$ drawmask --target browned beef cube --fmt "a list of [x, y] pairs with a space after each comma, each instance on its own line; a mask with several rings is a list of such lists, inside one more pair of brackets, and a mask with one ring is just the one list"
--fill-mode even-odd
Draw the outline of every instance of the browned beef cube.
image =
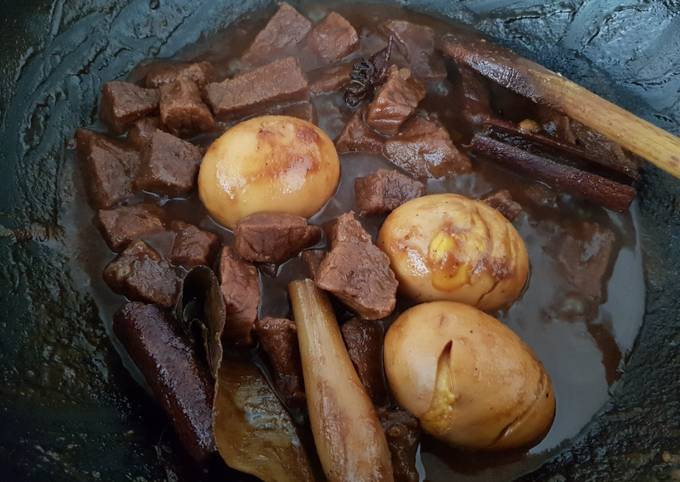
[[393, 20], [384, 21], [379, 28], [387, 36], [393, 36], [399, 49], [409, 62], [412, 71], [415, 77], [425, 80], [441, 80], [447, 77], [447, 73], [443, 58], [435, 53], [435, 34], [433, 29], [429, 27], [412, 23], [404, 20]]
[[561, 237], [559, 241], [559, 250], [557, 258], [569, 282], [575, 290], [597, 302], [603, 301], [606, 294], [605, 289], [607, 279], [610, 273], [613, 260], [612, 256], [615, 248], [616, 236], [611, 230], [593, 222], [581, 222], [570, 235]]
[[335, 12], [331, 12], [323, 20], [316, 24], [307, 37], [306, 42], [309, 49], [321, 60], [326, 63], [333, 63], [345, 57], [357, 49], [359, 45], [359, 38], [357, 33], [353, 26], [342, 16]]
[[332, 249], [322, 262], [317, 273], [316, 283], [320, 288], [330, 292], [364, 319], [372, 320], [384, 318], [395, 309], [397, 282], [389, 266], [389, 259], [381, 250], [371, 243], [340, 243], [336, 248]]
[[190, 62], [176, 62], [160, 61], [149, 66], [145, 80], [146, 87], [153, 88], [157, 88], [165, 84], [169, 84], [180, 78], [190, 80], [194, 82], [200, 87], [216, 80], [216, 74], [214, 66], [209, 62], [205, 61], [192, 63]]
[[249, 345], [252, 341], [251, 332], [253, 325], [257, 318], [260, 299], [260, 293], [259, 278], [257, 270], [254, 266], [240, 259], [230, 247], [224, 246], [220, 255], [219, 274], [221, 289], [225, 301], [227, 312], [227, 321], [223, 335], [223, 339], [239, 345]]
[[308, 100], [309, 96], [308, 83], [297, 59], [290, 56], [255, 69], [219, 83], [211, 83], [206, 86], [206, 97], [215, 115], [223, 119], [257, 112], [279, 102], [287, 102]]
[[361, 320], [353, 318], [342, 325], [341, 332], [350, 357], [358, 375], [375, 406], [381, 406], [387, 401], [387, 395], [383, 371], [383, 348], [384, 330], [382, 324], [376, 321]]
[[514, 221], [523, 210], [521, 205], [512, 199], [511, 193], [507, 190], [501, 190], [492, 193], [482, 198], [482, 201], [496, 209], [510, 221]]
[[96, 220], [102, 234], [108, 245], [113, 251], [118, 252], [126, 248], [131, 242], [136, 240], [145, 235], [163, 230], [164, 226], [159, 216], [158, 210], [154, 205], [141, 204], [143, 205], [123, 206], [111, 209], [103, 209], [98, 211]]
[[77, 157], [83, 167], [84, 181], [91, 202], [94, 207], [101, 208], [110, 207], [124, 200], [133, 194], [133, 180], [140, 163], [139, 153], [129, 148], [120, 142], [85, 129], [79, 129], [76, 133]]
[[305, 404], [305, 397], [304, 386], [296, 327], [294, 322], [288, 319], [266, 318], [255, 323], [254, 329], [261, 346], [266, 355], [272, 370], [274, 384], [287, 405], [292, 408], [302, 408]]
[[105, 84], [102, 93], [100, 103], [100, 115], [103, 122], [115, 133], [120, 134], [124, 132], [138, 119], [156, 114], [159, 106], [159, 92], [155, 89], [147, 89], [128, 82], [120, 81], [113, 81]]
[[277, 11], [262, 30], [258, 33], [253, 42], [242, 57], [243, 62], [253, 65], [258, 65], [268, 62], [281, 55], [288, 53], [307, 36], [312, 27], [311, 22], [294, 8], [286, 3], [282, 3]]
[[302, 253], [302, 259], [304, 263], [311, 278], [315, 278], [319, 267], [326, 253], [323, 249], [312, 249], [311, 250], [307, 250]]
[[335, 247], [340, 243], [345, 242], [358, 242], [356, 243], [372, 242], [372, 238], [355, 217], [352, 211], [343, 214], [325, 226], [326, 235], [328, 239], [328, 243], [331, 249]]
[[174, 239], [170, 255], [170, 259], [174, 264], [183, 266], [189, 268], [200, 265], [210, 265], [212, 256], [216, 251], [219, 240], [217, 236], [213, 233], [199, 229], [199, 227], [179, 221], [173, 221], [169, 228], [177, 233]]
[[308, 74], [309, 80], [309, 86], [311, 95], [318, 95], [332, 93], [340, 90], [349, 85], [351, 72], [353, 67], [351, 63], [347, 63], [336, 66], [317, 69]]
[[239, 222], [234, 230], [235, 238], [234, 247], [239, 256], [246, 260], [254, 262], [279, 264], [296, 255], [304, 249], [317, 243], [321, 237], [321, 228], [308, 224], [306, 218], [288, 213], [257, 213], [246, 217]]
[[416, 455], [421, 433], [418, 421], [412, 414], [400, 409], [382, 409], [378, 411], [380, 420], [384, 430], [390, 451], [394, 478], [394, 482], [418, 482], [420, 479], [416, 467]]
[[160, 86], [160, 116], [163, 124], [169, 132], [179, 136], [187, 136], [212, 130], [215, 126], [215, 121], [207, 105], [203, 102], [198, 85], [194, 82], [180, 77], [172, 83]]
[[128, 140], [135, 148], [141, 152], [145, 149], [148, 143], [157, 129], [161, 128], [160, 119], [157, 117], [146, 117], [135, 122], [128, 132], [127, 136]]
[[113, 331], [141, 372], [149, 386], [154, 397], [170, 418], [182, 444], [195, 460], [203, 463], [216, 451], [212, 427], [212, 413], [213, 389], [210, 380], [193, 348], [173, 327], [173, 321], [167, 313], [156, 306], [133, 302], [127, 304], [115, 314], [113, 322]]
[[366, 123], [364, 119], [365, 111], [360, 110], [354, 113], [343, 129], [335, 143], [338, 153], [363, 152], [375, 154], [380, 154], [384, 146], [384, 139], [373, 131]]
[[314, 122], [315, 118], [315, 112], [313, 104], [307, 101], [284, 105], [276, 106], [266, 111], [267, 114], [274, 115], [282, 115], [294, 117], [310, 122]]
[[384, 152], [385, 156], [396, 166], [402, 169], [415, 178], [422, 179], [430, 177], [437, 178], [453, 174], [465, 173], [471, 171], [472, 166], [468, 157], [456, 148], [451, 140], [448, 132], [439, 122], [424, 116], [416, 116], [404, 124], [402, 131], [396, 136], [386, 141]]
[[160, 130], [155, 130], [143, 153], [142, 163], [136, 183], [137, 188], [146, 191], [169, 196], [180, 196], [188, 194], [194, 188], [202, 155], [201, 151], [192, 144]]
[[382, 169], [369, 176], [357, 178], [355, 182], [355, 193], [356, 205], [363, 214], [381, 214], [388, 213], [407, 201], [422, 196], [425, 192], [425, 185], [395, 170], [388, 170]]
[[357, 222], [352, 222], [353, 213], [347, 213], [342, 220], [335, 223], [329, 231], [332, 248], [319, 267], [315, 281], [320, 288], [330, 292], [363, 318], [373, 320], [382, 318], [390, 314], [395, 309], [397, 281], [390, 267], [389, 257], [371, 242], [370, 237]]
[[463, 65], [458, 66], [460, 86], [462, 97], [462, 107], [463, 115], [467, 121], [475, 125], [480, 125], [493, 116], [492, 113], [490, 94], [486, 81], [482, 76], [468, 67]]
[[164, 259], [152, 248], [143, 241], [136, 241], [127, 248], [113, 261], [107, 265], [103, 273], [104, 279], [112, 290], [127, 297], [131, 300], [152, 303], [168, 308], [174, 306], [179, 290], [180, 280], [174, 268], [168, 261]]
[[373, 100], [369, 105], [366, 117], [366, 124], [386, 137], [396, 135], [402, 125], [415, 111], [419, 103], [426, 95], [425, 87], [413, 77], [410, 70], [405, 68], [401, 69], [394, 65], [390, 67], [387, 79], [383, 85], [378, 89]]

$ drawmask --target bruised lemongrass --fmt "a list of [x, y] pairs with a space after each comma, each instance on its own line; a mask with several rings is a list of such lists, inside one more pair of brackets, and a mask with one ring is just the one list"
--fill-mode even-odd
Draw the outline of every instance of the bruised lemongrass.
[[317, 450], [325, 474], [330, 482], [351, 481], [392, 481], [393, 477], [390, 454], [385, 435], [375, 410], [352, 364], [328, 299], [315, 285], [313, 281], [307, 279], [292, 282], [288, 287], [297, 329], [310, 422]]
[[486, 77], [511, 90], [540, 104], [548, 105], [607, 137], [624, 148], [642, 157], [676, 177], [680, 177], [680, 139], [610, 102], [556, 73], [538, 64], [520, 56], [481, 37], [467, 32], [444, 35], [441, 42], [441, 51], [458, 63], [466, 65]]
[[545, 183], [560, 191], [566, 192], [619, 212], [627, 211], [636, 194], [635, 189], [631, 186], [613, 181], [607, 178], [563, 164], [559, 163], [497, 140], [482, 134], [476, 134], [469, 145], [470, 149], [491, 159], [500, 164], [510, 168], [514, 171]]

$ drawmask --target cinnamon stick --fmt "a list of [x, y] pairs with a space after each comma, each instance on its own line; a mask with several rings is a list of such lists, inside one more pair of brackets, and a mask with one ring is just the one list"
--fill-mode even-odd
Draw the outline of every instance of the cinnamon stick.
[[628, 185], [620, 183], [598, 175], [556, 162], [495, 139], [483, 134], [477, 133], [473, 138], [470, 144], [470, 149], [519, 173], [545, 183], [562, 192], [566, 192], [619, 212], [625, 212], [629, 207], [636, 194], [635, 189]]
[[523, 130], [511, 122], [496, 118], [489, 118], [484, 122], [485, 132], [488, 136], [537, 155], [555, 159], [564, 164], [605, 177], [624, 184], [632, 184], [639, 179], [638, 173], [627, 170], [624, 166], [617, 166], [604, 163], [583, 149], [543, 135]]

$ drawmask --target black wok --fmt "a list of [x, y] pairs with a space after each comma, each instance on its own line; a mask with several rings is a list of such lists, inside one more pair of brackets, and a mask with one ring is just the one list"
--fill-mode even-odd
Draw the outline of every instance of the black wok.
[[[96, 117], [96, 99], [103, 82], [126, 75], [142, 58], [173, 56], [182, 46], [226, 27], [246, 11], [265, 7], [268, 1], [96, 0], [2, 0], [0, 7], [0, 142], [0, 316], [0, 480], [16, 481], [33, 480], [197, 480], [201, 477], [186, 466], [162, 414], [130, 377], [107, 334], [89, 290], [88, 277], [82, 269], [84, 255], [74, 250], [74, 169], [67, 146], [75, 128], [90, 124]], [[645, 260], [647, 293], [645, 321], [619, 381], [611, 389], [611, 399], [580, 434], [526, 480], [677, 480], [680, 476], [680, 181], [650, 166], [644, 168], [639, 197], [641, 239]], [[465, 22], [525, 55], [563, 74], [669, 131], [680, 135], [680, 4], [673, 0], [566, 0], [562, 2], [485, 0], [432, 1], [402, 0], [404, 6]]]

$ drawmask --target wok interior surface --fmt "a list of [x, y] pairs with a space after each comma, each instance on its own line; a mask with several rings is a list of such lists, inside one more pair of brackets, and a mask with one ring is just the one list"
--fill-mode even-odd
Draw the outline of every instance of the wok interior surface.
[[[196, 6], [134, 2], [125, 7], [111, 6], [111, 13], [89, 5], [49, 12], [54, 26], [41, 54], [24, 59], [15, 87], [18, 94], [5, 113], [2, 138], [18, 141], [2, 148], [11, 188], [2, 222], [7, 229], [0, 248], [8, 253], [4, 306], [8, 308], [1, 358], [6, 389], [0, 457], [8, 472], [20, 480], [40, 480], [47, 472], [71, 480], [75, 477], [119, 480], [126, 477], [195, 479], [195, 469], [183, 459], [166, 422], [128, 374], [108, 336], [111, 315], [121, 302], [101, 282], [101, 269], [111, 256], [90, 221], [92, 213], [83, 203], [82, 186], [71, 153], [63, 143], [78, 125], [91, 124], [96, 115], [96, 98], [103, 82], [124, 75], [146, 57], [206, 58], [218, 62], [238, 52], [237, 42], [226, 42], [228, 49], [215, 49], [222, 39], [234, 39], [228, 24], [250, 10], [253, 26], [273, 10], [258, 4]], [[678, 434], [673, 432], [673, 419], [677, 420], [677, 357], [672, 350], [679, 318], [677, 302], [663, 286], [672, 286], [678, 275], [673, 269], [673, 239], [677, 247], [677, 204], [666, 202], [679, 192], [673, 181], [652, 168], [645, 170], [638, 214], [619, 216], [597, 211], [594, 218], [616, 232], [621, 253], [611, 272], [608, 300], [587, 323], [572, 323], [558, 313], [547, 323], [534, 323], [557, 295], [544, 284], [533, 284], [520, 306], [501, 317], [533, 347], [557, 382], [558, 418], [548, 438], [524, 458], [454, 456], [430, 441], [420, 449], [428, 480], [445, 480], [455, 472], [460, 480], [506, 480], [530, 471], [554, 454], [558, 456], [532, 476], [540, 479], [554, 472], [579, 479], [620, 470], [627, 477], [668, 469], [664, 452], [678, 453]], [[652, 120], [678, 132], [677, 112], [660, 93], [678, 81], [641, 82], [637, 76], [653, 72], [653, 64], [624, 70], [617, 62], [603, 63], [617, 41], [627, 10], [607, 10], [606, 2], [582, 5], [567, 13], [529, 4], [516, 11], [505, 10], [499, 2], [470, 2], [440, 8], [433, 4], [412, 6], [468, 23], [642, 115], [656, 111]], [[545, 225], [559, 238], [562, 219], [543, 219], [542, 228], [525, 221], [519, 228], [529, 245], [535, 277], [554, 275], [554, 267], [541, 263], [541, 239], [549, 238]], [[641, 248], [645, 255], [648, 297], [643, 333], [620, 381], [612, 387], [613, 398], [593, 424], [572, 445], [568, 442], [607, 400], [609, 384], [618, 379], [627, 353], [632, 347], [645, 304]], [[381, 161], [356, 154], [343, 159], [343, 182], [336, 199], [351, 206], [351, 178], [382, 167]], [[451, 190], [480, 196], [503, 175], [492, 167], [482, 167], [480, 179], [458, 178], [453, 185], [430, 184], [429, 191]], [[596, 12], [602, 14], [608, 35], [600, 33], [583, 45], [578, 44]], [[175, 215], [190, 218], [197, 211], [190, 201], [169, 207]], [[298, 6], [312, 18], [322, 17], [328, 6], [309, 3]], [[339, 4], [338, 9], [356, 25], [368, 21], [353, 9]], [[378, 6], [364, 11], [391, 17], [404, 14]], [[340, 214], [332, 203], [315, 222]], [[285, 316], [275, 298], [267, 314]], [[640, 87], [620, 96], [616, 84]], [[664, 18], [663, 6], [641, 13]], [[575, 221], [584, 211], [577, 202], [571, 206]], [[248, 31], [248, 20], [238, 22], [236, 34]], [[97, 25], [108, 25], [112, 32], [103, 39]], [[670, 51], [658, 53], [677, 63]], [[659, 36], [672, 26], [662, 24]]]

